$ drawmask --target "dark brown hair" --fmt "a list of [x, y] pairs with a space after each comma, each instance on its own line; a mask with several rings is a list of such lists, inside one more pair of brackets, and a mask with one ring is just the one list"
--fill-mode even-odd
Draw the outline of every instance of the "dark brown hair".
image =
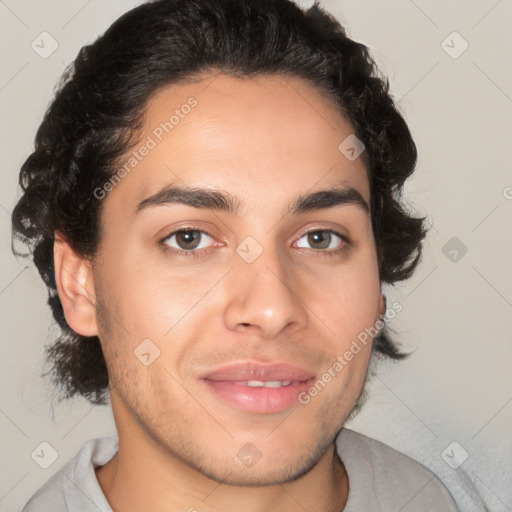
[[[317, 4], [305, 11], [289, 0], [157, 0], [142, 5], [126, 13], [92, 44], [84, 46], [62, 77], [56, 93], [37, 132], [34, 149], [21, 168], [19, 180], [23, 193], [12, 214], [13, 248], [16, 239], [27, 245], [49, 292], [48, 303], [63, 334], [47, 349], [47, 361], [51, 363], [53, 382], [62, 389], [62, 399], [78, 394], [97, 404], [104, 404], [108, 395], [108, 374], [99, 338], [80, 336], [67, 325], [56, 287], [53, 262], [54, 232], [61, 232], [79, 255], [93, 260], [100, 238], [101, 201], [93, 192], [112, 177], [117, 159], [126, 152], [131, 137], [141, 125], [142, 114], [150, 96], [160, 88], [214, 70], [241, 77], [280, 73], [300, 77], [316, 86], [336, 103], [350, 121], [358, 137], [365, 145], [364, 154], [371, 191], [371, 213], [381, 281], [391, 284], [411, 276], [421, 257], [421, 243], [426, 234], [422, 218], [414, 218], [406, 210], [401, 200], [403, 183], [414, 172], [417, 156], [416, 147], [406, 124], [389, 93], [389, 81], [381, 76], [366, 46], [349, 38], [342, 26]], [[391, 342], [387, 324], [374, 339], [373, 352], [396, 359], [404, 357]]]

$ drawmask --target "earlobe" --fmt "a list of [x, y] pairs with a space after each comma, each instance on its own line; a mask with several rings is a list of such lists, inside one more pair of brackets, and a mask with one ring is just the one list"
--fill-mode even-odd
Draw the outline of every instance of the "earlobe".
[[67, 323], [76, 332], [84, 336], [94, 336], [98, 334], [96, 318], [96, 301], [93, 276], [91, 265], [87, 259], [79, 256], [60, 233], [56, 232], [53, 253], [55, 280]]

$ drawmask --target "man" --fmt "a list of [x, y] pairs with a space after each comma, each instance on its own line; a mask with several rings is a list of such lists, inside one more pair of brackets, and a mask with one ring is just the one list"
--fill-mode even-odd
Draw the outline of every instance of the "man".
[[410, 217], [395, 197], [417, 161], [415, 144], [365, 46], [347, 38], [342, 27], [316, 5], [305, 13], [288, 0], [160, 0], [137, 7], [116, 21], [96, 43], [82, 48], [38, 130], [35, 150], [22, 167], [20, 180], [24, 193], [13, 213], [14, 234], [32, 247], [36, 264], [50, 291], [49, 303], [64, 335], [50, 349], [54, 380], [68, 397], [78, 393], [99, 405], [110, 398], [118, 435], [86, 442], [78, 455], [33, 495], [23, 511], [281, 511], [458, 510], [447, 489], [429, 470], [389, 447], [342, 427], [350, 414], [357, 410], [372, 356], [402, 357], [385, 332], [386, 303], [380, 286], [410, 277], [420, 259], [425, 220]]

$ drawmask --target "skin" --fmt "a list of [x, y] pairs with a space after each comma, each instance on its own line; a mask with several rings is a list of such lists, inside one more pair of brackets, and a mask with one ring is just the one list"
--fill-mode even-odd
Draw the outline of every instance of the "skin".
[[[221, 74], [205, 76], [195, 83], [174, 85], [161, 90], [148, 102], [141, 141], [193, 95], [199, 103], [103, 200], [101, 245], [94, 265], [79, 257], [57, 232], [54, 254], [57, 284], [68, 324], [80, 334], [100, 337], [109, 372], [111, 403], [119, 438], [119, 453], [96, 473], [100, 485], [114, 511], [269, 511], [341, 511], [349, 493], [349, 479], [332, 443], [360, 395], [366, 378], [370, 356], [370, 343], [307, 405], [295, 404], [286, 411], [269, 414], [246, 413], [222, 402], [205, 389], [197, 377], [205, 371], [239, 360], [287, 361], [321, 376], [364, 329], [374, 325], [384, 310], [370, 215], [358, 206], [346, 205], [295, 215], [282, 214], [296, 196], [326, 189], [342, 180], [370, 201], [369, 183], [362, 157], [350, 162], [337, 147], [354, 130], [331, 101], [305, 80], [277, 75], [242, 80]], [[133, 214], [138, 203], [170, 183], [228, 191], [242, 200], [244, 216], [176, 204], [161, 205]], [[174, 237], [161, 246], [157, 242], [172, 231], [189, 224], [210, 234], [199, 242], [204, 251], [198, 258], [171, 252], [185, 246]], [[325, 254], [344, 243], [334, 235], [327, 250], [307, 236], [307, 232], [330, 229], [350, 237], [348, 252]], [[134, 355], [134, 349], [148, 337], [160, 349], [160, 356], [146, 367]], [[250, 265], [237, 254], [236, 247], [250, 235], [264, 250]], [[250, 468], [241, 463], [236, 454], [248, 442], [261, 452], [261, 459]]]

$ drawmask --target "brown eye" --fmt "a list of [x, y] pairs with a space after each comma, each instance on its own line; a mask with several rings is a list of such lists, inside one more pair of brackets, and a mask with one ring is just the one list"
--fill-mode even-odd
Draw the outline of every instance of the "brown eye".
[[309, 244], [313, 245], [313, 248], [320, 249], [327, 249], [330, 244], [332, 236], [329, 232], [325, 231], [318, 231], [312, 232], [307, 235]]
[[176, 241], [180, 248], [185, 249], [196, 249], [202, 235], [197, 231], [181, 231], [176, 234]]
[[[327, 255], [334, 254], [348, 250], [349, 246], [349, 242], [348, 238], [332, 230], [324, 229], [320, 230], [316, 230], [304, 233], [300, 239], [301, 240], [305, 238], [311, 249]], [[298, 248], [309, 248], [299, 243]]]
[[181, 229], [171, 233], [160, 242], [171, 249], [181, 253], [197, 251], [205, 248], [208, 246], [206, 240], [206, 247], [201, 247], [201, 243], [204, 245], [203, 239], [208, 238], [213, 239], [209, 234], [201, 230], [195, 229]]

